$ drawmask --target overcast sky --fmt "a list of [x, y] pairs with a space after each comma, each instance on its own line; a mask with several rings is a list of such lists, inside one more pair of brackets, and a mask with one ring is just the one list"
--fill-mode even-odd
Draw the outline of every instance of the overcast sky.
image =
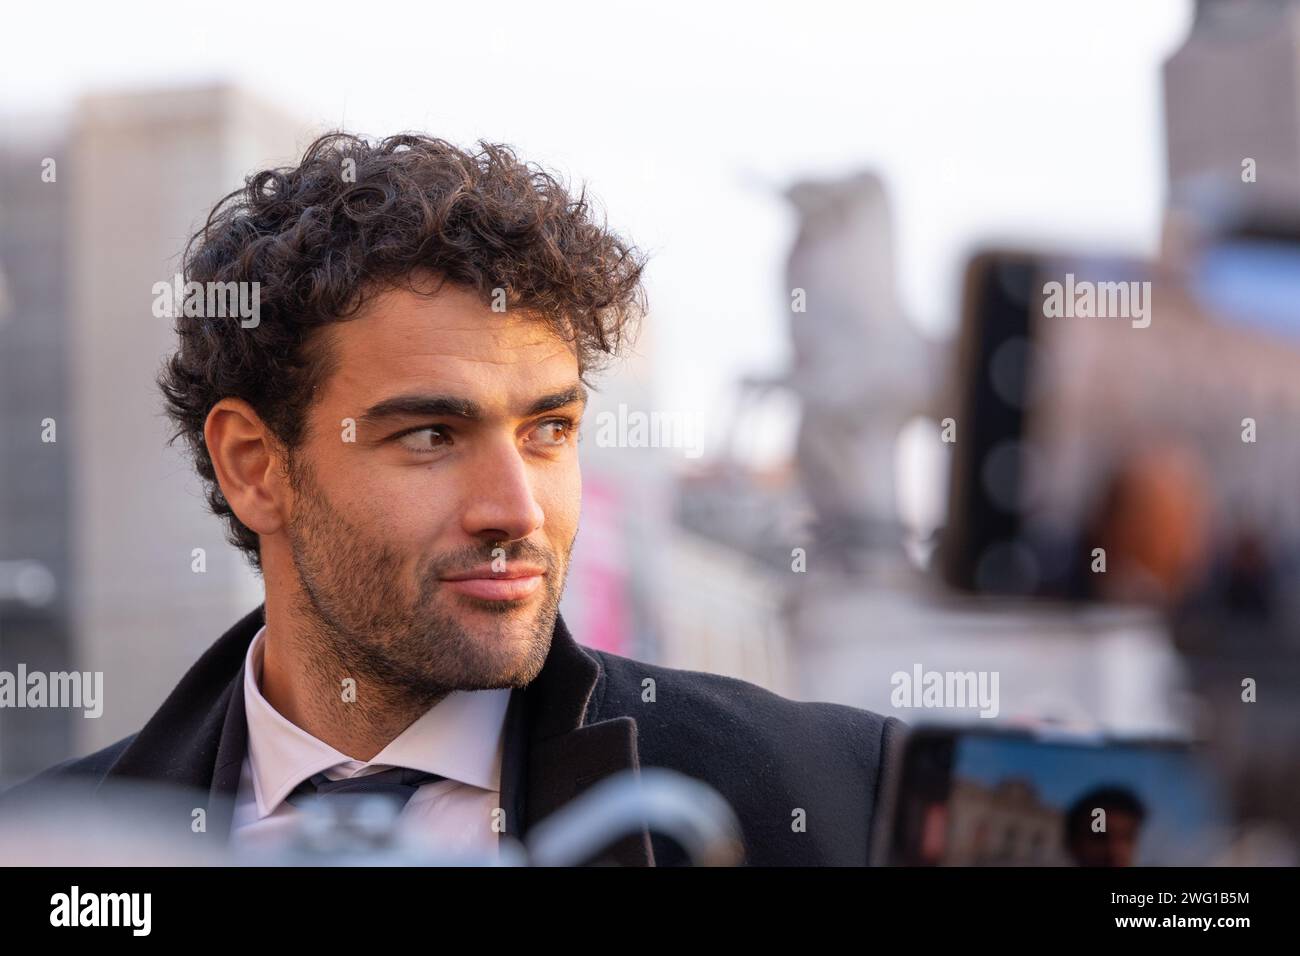
[[235, 81], [318, 127], [339, 125], [375, 135], [414, 128], [464, 142], [484, 138], [513, 143], [524, 155], [589, 183], [617, 227], [654, 254], [649, 277], [658, 404], [696, 409], [715, 420], [739, 374], [780, 365], [786, 349], [781, 269], [794, 223], [777, 190], [798, 176], [873, 168], [884, 177], [895, 204], [904, 305], [910, 317], [934, 335], [950, 328], [963, 255], [981, 238], [1052, 241], [1142, 252], [1155, 249], [1164, 188], [1160, 63], [1180, 44], [1191, 22], [1187, 0], [1082, 0], [1078, 2], [717, 3], [497, 2], [206, 3], [146, 0], [130, 4], [81, 5], [65, 14], [41, 4], [10, 4], [0, 40], [0, 108], [6, 121], [64, 113], [82, 90]]

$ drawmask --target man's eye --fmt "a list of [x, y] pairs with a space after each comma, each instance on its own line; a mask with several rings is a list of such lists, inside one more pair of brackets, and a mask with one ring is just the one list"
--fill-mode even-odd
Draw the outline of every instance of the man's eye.
[[399, 438], [399, 443], [408, 450], [419, 453], [428, 453], [434, 451], [443, 446], [451, 444], [451, 437], [447, 429], [442, 426], [431, 426], [406, 433]]
[[574, 428], [573, 421], [559, 419], [552, 419], [539, 424], [534, 433], [542, 445], [564, 445], [572, 435]]

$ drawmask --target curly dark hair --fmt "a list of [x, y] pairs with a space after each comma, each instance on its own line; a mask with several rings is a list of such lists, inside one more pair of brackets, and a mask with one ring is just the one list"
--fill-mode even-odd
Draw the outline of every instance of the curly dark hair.
[[301, 442], [313, 394], [334, 370], [338, 359], [315, 333], [329, 323], [354, 318], [375, 293], [398, 287], [415, 290], [416, 277], [429, 275], [475, 292], [488, 305], [503, 298], [508, 309], [524, 309], [572, 343], [583, 379], [626, 346], [646, 305], [641, 280], [645, 257], [597, 219], [584, 187], [576, 197], [556, 175], [519, 159], [509, 146], [480, 142], [474, 151], [416, 133], [375, 140], [333, 131], [313, 141], [297, 166], [263, 170], [246, 178], [244, 186], [221, 199], [184, 249], [184, 280], [202, 283], [259, 283], [258, 323], [244, 328], [238, 319], [177, 315], [178, 346], [158, 378], [175, 429], [171, 442], [184, 437], [206, 486], [210, 509], [227, 523], [227, 538], [261, 569], [258, 536], [234, 515], [219, 486], [202, 431], [214, 403], [228, 396], [244, 399], [259, 413], [287, 455]]

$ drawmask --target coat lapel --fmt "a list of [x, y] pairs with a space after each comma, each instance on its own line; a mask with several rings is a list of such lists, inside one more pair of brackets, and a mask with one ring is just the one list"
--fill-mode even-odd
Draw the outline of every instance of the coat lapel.
[[[537, 678], [527, 688], [514, 690], [508, 714], [505, 753], [502, 772], [502, 804], [507, 813], [507, 835], [519, 836], [515, 824], [522, 820], [524, 832], [603, 778], [619, 772], [639, 770], [636, 720], [623, 716], [599, 720], [593, 700], [601, 685], [603, 675], [597, 659], [574, 640], [562, 618], [558, 617], [547, 660]], [[649, 832], [642, 826], [641, 831], [618, 842], [610, 850], [609, 859], [623, 866], [654, 866]]]
[[[602, 673], [597, 659], [575, 641], [558, 615], [551, 647], [541, 673], [528, 687], [512, 692], [507, 711], [501, 781], [506, 836], [526, 838], [527, 830], [599, 780], [621, 771], [638, 769], [636, 722], [625, 715], [598, 721], [592, 699], [601, 687]], [[243, 663], [248, 647], [264, 620], [263, 604], [235, 624], [199, 659], [110, 769], [104, 779], [149, 779], [209, 793], [208, 832], [223, 843], [227, 840], [248, 741], [243, 692]], [[609, 859], [622, 865], [649, 866], [655, 865], [647, 829], [612, 846]]]

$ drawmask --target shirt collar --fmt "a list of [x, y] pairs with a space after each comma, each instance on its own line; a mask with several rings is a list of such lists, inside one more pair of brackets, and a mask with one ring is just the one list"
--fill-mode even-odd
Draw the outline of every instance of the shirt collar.
[[261, 695], [260, 686], [266, 626], [261, 627], [250, 644], [245, 659], [243, 688], [248, 729], [248, 751], [259, 818], [269, 815], [306, 778], [336, 767], [343, 776], [352, 776], [374, 766], [400, 766], [436, 774], [486, 790], [499, 791], [505, 715], [511, 692], [509, 688], [474, 691], [453, 691], [404, 730], [369, 762], [356, 761], [287, 720]]

